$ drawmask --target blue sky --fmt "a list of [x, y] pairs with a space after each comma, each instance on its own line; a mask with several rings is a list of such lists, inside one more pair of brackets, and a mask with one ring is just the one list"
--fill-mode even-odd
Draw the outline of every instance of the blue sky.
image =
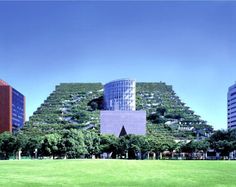
[[193, 110], [217, 129], [227, 128], [226, 117], [227, 88], [235, 82], [236, 58], [236, 2], [224, 1], [181, 2], [135, 1], [86, 1], [81, 2], [75, 1], [65, 2], [43, 1], [32, 2], [28, 1], [20, 2], [15, 1], [11, 2], [0, 2], [0, 78], [6, 81], [25, 95], [27, 99], [27, 117], [29, 117], [54, 89], [56, 84], [63, 82], [100, 82], [105, 83], [114, 79], [130, 77], [143, 82], [147, 81], [157, 82], [162, 81], [172, 85], [178, 96]]

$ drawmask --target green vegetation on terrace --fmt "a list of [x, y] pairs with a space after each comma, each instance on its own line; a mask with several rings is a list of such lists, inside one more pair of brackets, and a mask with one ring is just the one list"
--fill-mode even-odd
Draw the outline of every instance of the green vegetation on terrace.
[[0, 186], [9, 187], [90, 187], [112, 187], [154, 187], [158, 186], [165, 187], [200, 187], [233, 187], [236, 183], [235, 173], [236, 169], [236, 162], [222, 161], [156, 161], [148, 160], [144, 161], [130, 160], [31, 160], [11, 161], [0, 161], [1, 168], [0, 179]]
[[[27, 131], [32, 131], [33, 127], [42, 129], [42, 134], [66, 128], [89, 129], [94, 129], [99, 131], [99, 112], [102, 108], [103, 98], [103, 85], [100, 83], [63, 83], [55, 87], [57, 89], [53, 91], [40, 107], [34, 113], [25, 127]], [[137, 110], [145, 110], [147, 113], [148, 134], [152, 134], [157, 132], [166, 136], [171, 136], [177, 139], [193, 139], [197, 137], [204, 137], [210, 135], [214, 129], [209, 125], [185, 105], [175, 93], [171, 86], [162, 82], [152, 83], [143, 83], [141, 82], [136, 84], [136, 106]]]
[[[103, 108], [103, 87], [101, 83], [64, 83], [56, 86], [56, 90], [52, 93], [30, 118], [30, 120], [21, 130], [14, 134], [4, 133], [0, 134], [0, 159], [7, 159], [18, 156], [18, 153], [31, 158], [42, 158], [46, 157], [59, 158], [101, 158], [105, 157], [114, 158], [147, 159], [150, 157], [158, 159], [175, 159], [179, 158], [188, 159], [235, 159], [231, 153], [236, 148], [236, 135], [234, 131], [230, 132], [218, 131], [211, 135], [213, 130], [210, 126], [184, 104], [169, 85], [161, 82], [159, 83], [136, 83], [137, 106], [137, 110], [145, 110], [147, 113], [147, 130], [146, 136], [134, 135], [123, 136], [119, 138], [109, 135], [101, 135], [99, 131], [99, 113]], [[214, 150], [210, 158], [206, 154], [209, 149]], [[216, 156], [216, 152], [220, 154]]]
[[87, 106], [90, 101], [99, 97], [102, 95], [102, 84], [98, 83], [63, 83], [58, 86], [56, 86], [56, 90], [52, 93], [49, 96], [44, 102], [30, 118], [30, 123], [38, 125], [49, 124], [73, 124], [79, 127], [83, 127], [90, 124], [98, 124], [99, 119], [98, 118], [98, 111], [95, 111], [91, 106]]

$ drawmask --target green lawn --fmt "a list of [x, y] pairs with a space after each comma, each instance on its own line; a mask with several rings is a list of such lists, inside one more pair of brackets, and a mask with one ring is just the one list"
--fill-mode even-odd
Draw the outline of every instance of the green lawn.
[[18, 161], [11, 160], [9, 161], [0, 161], [0, 187], [20, 187], [24, 186], [33, 187], [44, 186], [55, 187], [66, 186], [70, 187], [77, 186], [86, 186], [91, 187], [96, 186], [100, 187], [105, 186], [109, 187], [122, 186], [132, 186], [136, 187], [141, 186], [145, 186], [149, 187], [154, 186], [162, 187], [169, 186], [201, 187], [205, 186], [207, 187], [236, 186], [236, 162], [232, 161], [172, 161], [146, 160], [142, 161], [138, 160], [26, 160]]

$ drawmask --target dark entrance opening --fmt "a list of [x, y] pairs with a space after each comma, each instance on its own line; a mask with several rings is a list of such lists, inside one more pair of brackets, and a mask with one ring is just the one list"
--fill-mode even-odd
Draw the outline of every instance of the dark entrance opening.
[[122, 128], [120, 132], [119, 137], [127, 135], [127, 133], [123, 125]]

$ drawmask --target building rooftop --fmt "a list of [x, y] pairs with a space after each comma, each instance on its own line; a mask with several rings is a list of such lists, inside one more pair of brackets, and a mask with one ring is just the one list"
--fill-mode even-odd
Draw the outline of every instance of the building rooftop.
[[119, 79], [113, 80], [105, 84], [105, 85], [108, 84], [113, 83], [111, 82], [123, 81], [127, 80], [132, 81], [137, 81], [135, 79], [129, 78], [123, 78]]
[[4, 86], [8, 85], [8, 83], [0, 79], [0, 85], [6, 85]]
[[236, 80], [235, 83], [228, 88], [229, 91], [235, 88], [236, 88]]

